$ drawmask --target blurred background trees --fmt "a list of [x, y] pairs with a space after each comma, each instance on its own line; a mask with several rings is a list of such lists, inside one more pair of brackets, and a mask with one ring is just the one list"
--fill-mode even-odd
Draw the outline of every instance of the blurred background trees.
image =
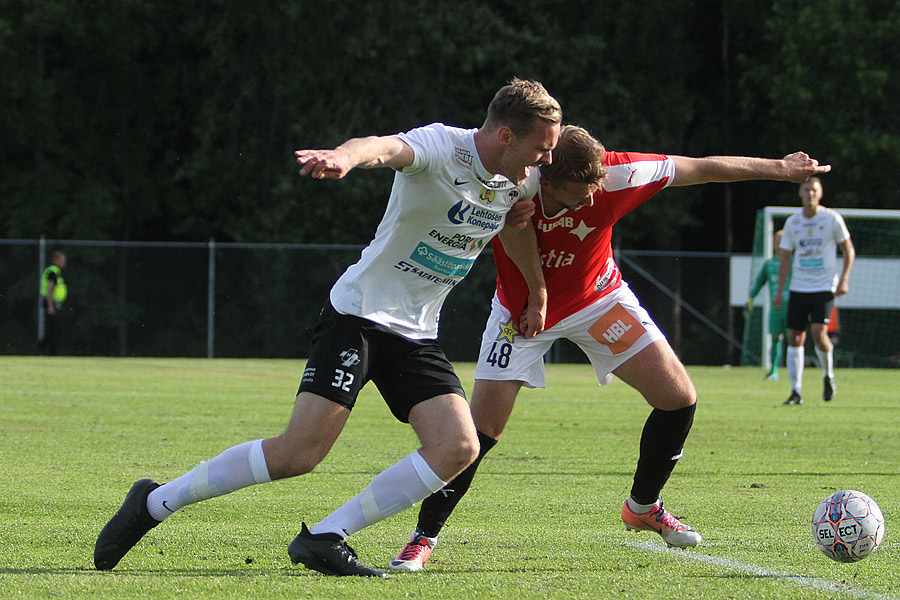
[[[437, 0], [362, 4], [290, 0], [250, 4], [210, 0], [185, 5], [144, 1], [0, 0], [0, 237], [129, 240], [194, 240], [367, 243], [381, 216], [392, 174], [378, 171], [354, 175], [339, 184], [299, 179], [291, 152], [298, 147], [330, 147], [351, 136], [394, 133], [437, 120], [460, 126], [479, 126], [492, 93], [512, 75], [540, 80], [563, 104], [566, 120], [586, 126], [610, 148], [694, 155], [743, 154], [778, 157], [801, 148], [835, 168], [826, 178], [825, 205], [849, 207], [897, 207], [900, 164], [900, 5], [890, 0], [821, 0], [813, 5], [795, 0], [645, 0], [627, 3], [564, 1], [473, 2]], [[796, 204], [794, 185], [756, 183], [666, 191], [666, 200], [650, 204], [624, 222], [616, 242], [624, 247], [749, 251], [755, 210], [767, 204]]]
[[[586, 126], [610, 149], [692, 155], [739, 154], [777, 158], [801, 149], [835, 168], [824, 178], [826, 207], [897, 208], [900, 204], [900, 5], [894, 0], [641, 0], [631, 2], [420, 0], [363, 3], [286, 0], [246, 3], [211, 0], [183, 3], [142, 0], [0, 0], [0, 238], [186, 242], [368, 244], [382, 215], [393, 174], [384, 169], [354, 173], [339, 183], [298, 177], [293, 149], [333, 146], [352, 136], [394, 133], [436, 121], [464, 127], [479, 127], [492, 94], [512, 76], [540, 80], [562, 104], [566, 121]], [[189, 271], [185, 296], [167, 289], [167, 255], [122, 247], [80, 251], [71, 266], [73, 279], [91, 294], [74, 294], [70, 305], [79, 318], [72, 353], [203, 354], [205, 272], [202, 253], [175, 262]], [[751, 252], [756, 210], [767, 205], [799, 206], [796, 185], [769, 181], [670, 189], [622, 220], [612, 240], [618, 249]], [[221, 263], [221, 280], [253, 292], [217, 309], [228, 323], [255, 322], [251, 339], [222, 340], [228, 354], [293, 355], [307, 347], [305, 325], [295, 322], [295, 312], [314, 320], [320, 293], [298, 305], [307, 277], [332, 280], [344, 265], [322, 265], [320, 274], [262, 252], [258, 266]], [[0, 296], [10, 308], [3, 316], [5, 352], [30, 352], [38, 265], [29, 249], [16, 248], [0, 254]], [[664, 271], [676, 295], [704, 294], [704, 312], [732, 334], [735, 324], [723, 290], [705, 284], [711, 275], [674, 260]], [[452, 294], [444, 314], [465, 315], [479, 330], [487, 304], [481, 289]], [[682, 333], [680, 304], [672, 302], [670, 316], [653, 310], [677, 348], [683, 336], [708, 347], [689, 322]], [[734, 349], [717, 341], [709, 360], [725, 362]], [[491, 268], [464, 283], [490, 288]], [[285, 272], [278, 284], [255, 281], [266, 272]], [[464, 343], [477, 346], [477, 331], [463, 331]], [[156, 330], [157, 321], [178, 324], [176, 330]], [[287, 304], [274, 310], [273, 297]]]

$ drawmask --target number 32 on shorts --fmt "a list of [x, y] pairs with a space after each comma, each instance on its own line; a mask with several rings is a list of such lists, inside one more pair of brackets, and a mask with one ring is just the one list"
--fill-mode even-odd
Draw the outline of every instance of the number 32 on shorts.
[[351, 387], [355, 378], [353, 374], [346, 372], [341, 369], [335, 369], [335, 375], [331, 385], [336, 388], [338, 388], [346, 392], [351, 392]]
[[511, 343], [504, 341], [495, 341], [492, 346], [487, 358], [487, 361], [492, 367], [507, 368], [509, 364], [512, 347]]

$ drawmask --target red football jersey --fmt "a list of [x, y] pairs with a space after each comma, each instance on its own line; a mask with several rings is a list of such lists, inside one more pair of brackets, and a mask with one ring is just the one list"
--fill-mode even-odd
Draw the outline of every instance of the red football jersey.
[[[533, 220], [537, 234], [544, 276], [548, 291], [548, 308], [545, 328], [551, 327], [563, 319], [588, 306], [621, 285], [622, 276], [613, 258], [611, 243], [612, 227], [620, 218], [669, 185], [674, 175], [674, 162], [666, 155], [607, 151], [605, 159], [610, 173], [594, 196], [592, 205], [550, 216], [545, 215], [539, 192], [535, 199], [536, 209]], [[492, 244], [495, 262], [498, 273], [497, 291], [500, 302], [508, 309], [518, 325], [528, 297], [528, 289], [521, 272], [505, 252], [498, 237], [493, 237]]]

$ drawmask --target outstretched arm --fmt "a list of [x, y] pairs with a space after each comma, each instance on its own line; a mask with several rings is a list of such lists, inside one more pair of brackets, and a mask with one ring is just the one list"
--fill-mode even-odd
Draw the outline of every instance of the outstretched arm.
[[671, 156], [675, 166], [675, 174], [671, 186], [684, 186], [715, 182], [722, 183], [751, 180], [772, 180], [802, 183], [806, 181], [812, 176], [830, 171], [831, 165], [819, 165], [818, 161], [801, 152], [797, 152], [780, 159], [769, 159], [749, 157], [725, 156], [716, 156], [701, 158], [695, 158], [679, 156]]
[[529, 295], [525, 311], [520, 321], [521, 333], [527, 338], [533, 337], [543, 330], [546, 316], [547, 304], [548, 299], [546, 285], [543, 275], [540, 256], [535, 228], [532, 222], [529, 218], [522, 228], [516, 228], [511, 225], [505, 226], [498, 234], [506, 253], [519, 269], [523, 276], [529, 289]]
[[296, 159], [301, 168], [299, 172], [301, 176], [309, 175], [314, 178], [325, 178], [340, 179], [354, 168], [365, 168], [388, 167], [400, 169], [411, 165], [415, 156], [412, 148], [396, 136], [372, 136], [363, 138], [354, 138], [347, 141], [333, 149], [304, 149], [295, 152]]

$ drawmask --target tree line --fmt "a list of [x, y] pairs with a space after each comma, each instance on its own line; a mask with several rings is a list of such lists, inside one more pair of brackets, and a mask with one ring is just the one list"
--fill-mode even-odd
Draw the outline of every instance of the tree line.
[[[391, 175], [385, 172], [355, 173], [341, 183], [300, 180], [291, 153], [296, 148], [333, 146], [351, 136], [393, 133], [434, 121], [478, 127], [493, 92], [511, 76], [539, 79], [562, 102], [566, 120], [589, 128], [608, 148], [692, 155], [735, 154], [776, 157], [801, 149], [835, 167], [825, 180], [825, 204], [843, 207], [897, 207], [900, 164], [900, 5], [890, 0], [644, 0], [636, 2], [413, 0], [401, 3], [274, 1], [252, 4], [210, 0], [190, 4], [121, 0], [110, 2], [0, 0], [0, 237], [129, 240], [195, 240], [366, 243], [381, 216]], [[616, 242], [624, 247], [749, 251], [755, 210], [767, 204], [797, 204], [792, 185], [754, 183], [670, 191], [623, 221]]]
[[[563, 105], [565, 121], [585, 126], [610, 149], [702, 156], [722, 154], [779, 157], [801, 149], [835, 168], [824, 178], [826, 207], [896, 208], [900, 203], [900, 48], [900, 4], [892, 0], [639, 0], [633, 2], [410, 0], [398, 4], [272, 0], [260, 3], [202, 0], [189, 4], [145, 1], [0, 0], [0, 238], [39, 238], [126, 241], [195, 241], [366, 244], [382, 216], [392, 176], [386, 169], [354, 173], [341, 182], [300, 179], [292, 150], [307, 147], [332, 147], [350, 137], [394, 133], [436, 121], [464, 127], [479, 127], [492, 94], [512, 76], [540, 80]], [[799, 205], [795, 184], [749, 182], [670, 189], [624, 218], [615, 230], [614, 245], [624, 249], [750, 252], [756, 210], [767, 205]], [[116, 260], [82, 255], [79, 265], [118, 264], [117, 275], [98, 276], [79, 316], [79, 343], [93, 336], [118, 337], [118, 353], [131, 354], [133, 332], [148, 329], [132, 287], [141, 277], [132, 260], [151, 258], [122, 251]], [[21, 331], [9, 351], [28, 349], [34, 285], [30, 250], [16, 250], [1, 267], [0, 294], [17, 307], [7, 314]], [[203, 298], [172, 305], [168, 320], [203, 331], [193, 309]], [[711, 318], [732, 324], [721, 290], [708, 288]], [[676, 293], [699, 285], [677, 260], [670, 273]], [[184, 335], [163, 336], [144, 352], [194, 353], [173, 347]], [[262, 311], [273, 294], [260, 288], [253, 310]], [[682, 336], [677, 328], [670, 333], [676, 345]], [[674, 328], [682, 321], [673, 305]], [[242, 339], [234, 347], [255, 347]], [[252, 272], [234, 281], [252, 281]]]

